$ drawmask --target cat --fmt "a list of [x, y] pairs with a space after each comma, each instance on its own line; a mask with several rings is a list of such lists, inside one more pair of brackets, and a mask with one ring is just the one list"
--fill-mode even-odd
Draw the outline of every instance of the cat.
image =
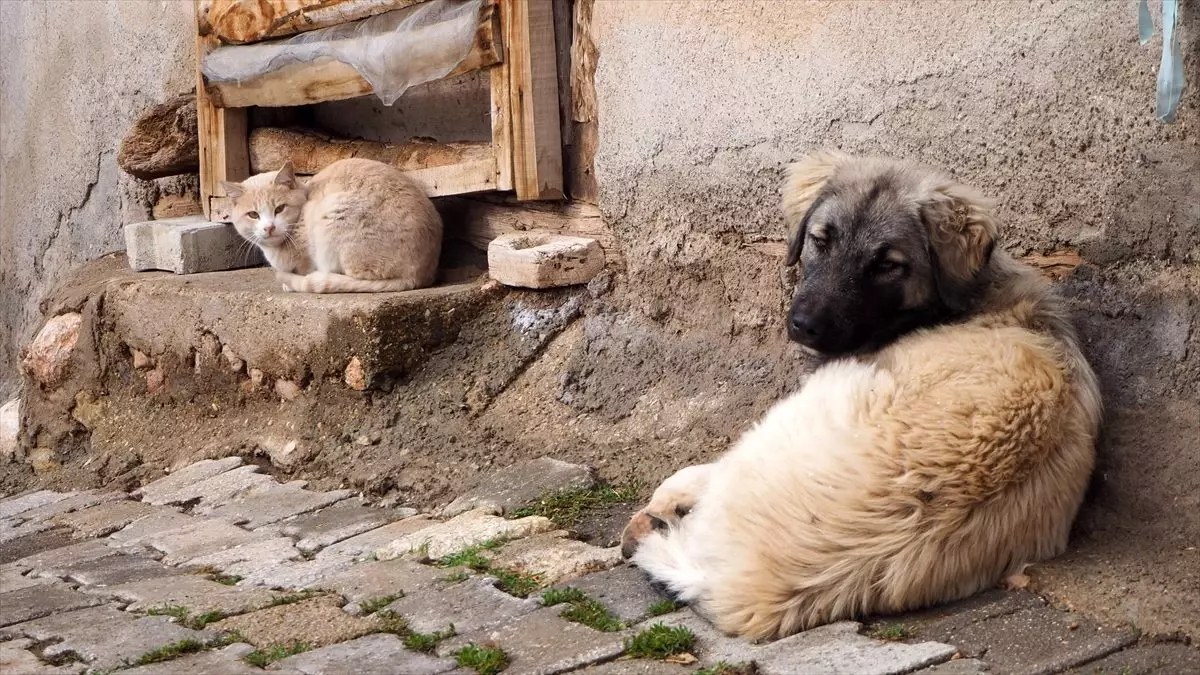
[[422, 188], [393, 166], [373, 160], [355, 158], [336, 161], [316, 174], [303, 186], [298, 183], [290, 160], [277, 171], [257, 174], [240, 183], [221, 181], [227, 193], [234, 201], [232, 212], [234, 225], [240, 235], [260, 248], [286, 291], [319, 293], [403, 291], [427, 287], [434, 283], [441, 250], [443, 226], [441, 218]]

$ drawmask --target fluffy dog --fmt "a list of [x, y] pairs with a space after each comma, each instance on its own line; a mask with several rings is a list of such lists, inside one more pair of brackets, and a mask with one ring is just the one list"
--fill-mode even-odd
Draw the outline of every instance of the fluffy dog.
[[623, 551], [634, 563], [727, 632], [753, 639], [784, 636], [834, 620], [914, 609], [975, 594], [1031, 563], [1062, 553], [1093, 467], [1101, 407], [1096, 378], [1082, 355], [1064, 303], [1037, 273], [994, 246], [996, 225], [991, 204], [973, 190], [924, 168], [886, 159], [819, 153], [789, 167], [781, 205], [794, 232], [787, 264], [803, 261], [802, 275], [788, 319], [788, 335], [809, 350], [831, 358], [797, 392], [777, 404], [717, 462], [685, 468], [663, 483], [623, 532]]

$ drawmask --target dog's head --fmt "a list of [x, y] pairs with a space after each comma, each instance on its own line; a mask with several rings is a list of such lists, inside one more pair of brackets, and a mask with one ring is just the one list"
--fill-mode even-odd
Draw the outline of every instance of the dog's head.
[[834, 356], [878, 349], [907, 332], [967, 312], [978, 295], [981, 276], [992, 254], [996, 227], [989, 202], [972, 190], [924, 168], [880, 158], [857, 158], [835, 152], [821, 152], [790, 166], [783, 189], [782, 209], [793, 232], [787, 256], [788, 266], [802, 262], [801, 276], [787, 321], [789, 338], [818, 353]]

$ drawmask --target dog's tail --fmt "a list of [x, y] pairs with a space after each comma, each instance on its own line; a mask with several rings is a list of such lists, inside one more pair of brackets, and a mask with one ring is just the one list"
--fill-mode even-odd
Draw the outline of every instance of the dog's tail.
[[418, 286], [412, 279], [395, 279], [373, 280], [360, 279], [340, 274], [324, 272], [314, 272], [307, 275], [278, 274], [277, 278], [286, 285], [286, 289], [295, 292], [322, 293], [363, 293], [408, 291]]
[[631, 561], [656, 581], [661, 583], [679, 600], [685, 602], [694, 602], [703, 595], [706, 587], [706, 575], [694, 553], [687, 544], [687, 531], [682, 528], [672, 528], [666, 532], [656, 531], [651, 533], [643, 539]]

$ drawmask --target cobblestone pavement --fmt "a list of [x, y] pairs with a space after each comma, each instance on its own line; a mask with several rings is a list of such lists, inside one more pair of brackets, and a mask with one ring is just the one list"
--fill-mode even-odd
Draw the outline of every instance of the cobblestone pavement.
[[365, 503], [347, 491], [315, 492], [298, 483], [282, 484], [236, 457], [198, 462], [130, 493], [36, 491], [0, 500], [0, 674], [9, 675], [122, 671], [131, 675], [282, 673], [562, 673], [674, 675], [692, 673], [875, 673], [1092, 672], [1092, 661], [1114, 673], [1200, 671], [1196, 650], [1181, 644], [1130, 647], [1138, 638], [1131, 630], [1107, 628], [1048, 606], [1033, 594], [993, 592], [954, 606], [868, 624], [841, 622], [767, 644], [754, 645], [721, 635], [697, 615], [662, 598], [637, 570], [624, 565], [616, 548], [602, 548], [573, 539], [546, 517], [513, 512], [553, 490], [587, 490], [592, 483], [587, 469], [544, 458], [505, 470], [435, 515]]

